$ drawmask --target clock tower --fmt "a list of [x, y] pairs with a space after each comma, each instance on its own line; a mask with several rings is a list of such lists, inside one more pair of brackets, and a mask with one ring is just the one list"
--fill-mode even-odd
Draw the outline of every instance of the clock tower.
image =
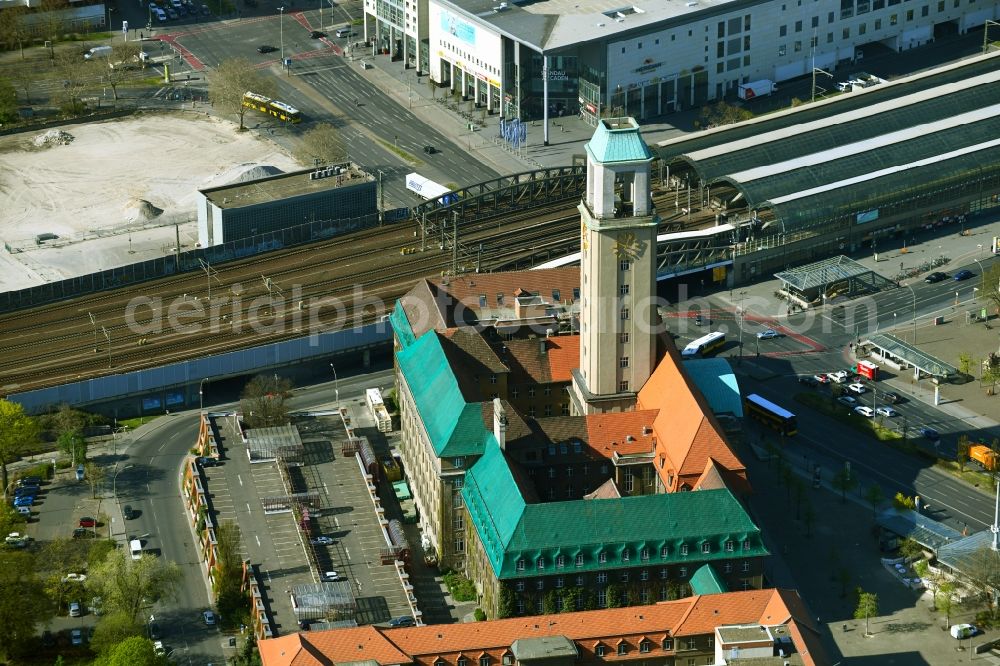
[[602, 119], [587, 147], [587, 185], [585, 198], [579, 205], [581, 217], [581, 261], [580, 366], [574, 372], [571, 392], [574, 414], [627, 411], [634, 408], [636, 394], [650, 376], [656, 359], [654, 329], [658, 324], [655, 296], [655, 271], [657, 219], [652, 208], [650, 189], [650, 168], [652, 154], [642, 137], [637, 123], [632, 118]]

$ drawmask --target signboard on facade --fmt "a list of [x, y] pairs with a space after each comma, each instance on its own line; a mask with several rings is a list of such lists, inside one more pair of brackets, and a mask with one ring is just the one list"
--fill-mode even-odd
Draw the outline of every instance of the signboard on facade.
[[442, 9], [440, 13], [440, 26], [441, 30], [466, 43], [474, 47], [476, 43], [476, 31], [474, 26], [448, 11]]
[[879, 219], [879, 209], [874, 209], [869, 211], [858, 213], [856, 217], [856, 223], [861, 224]]

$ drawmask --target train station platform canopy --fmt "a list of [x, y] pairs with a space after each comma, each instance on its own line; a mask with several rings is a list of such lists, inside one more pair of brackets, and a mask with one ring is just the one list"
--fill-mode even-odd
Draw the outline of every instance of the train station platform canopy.
[[985, 565], [991, 563], [990, 558], [991, 554], [994, 563], [999, 556], [991, 550], [992, 542], [992, 533], [988, 530], [984, 530], [952, 542], [935, 551], [937, 562], [955, 572], [962, 573], [971, 576], [983, 571]]
[[851, 224], [862, 225], [891, 210], [901, 197], [931, 196], [944, 188], [1000, 173], [1000, 163], [992, 158], [1000, 142], [1000, 54], [993, 53], [876, 85], [864, 89], [732, 125], [727, 125], [658, 143], [656, 151], [674, 173], [682, 174], [692, 185], [703, 184], [713, 191], [736, 190], [752, 211], [769, 211], [783, 234], [814, 226], [826, 220], [850, 219]]
[[863, 348], [869, 348], [872, 354], [881, 360], [887, 361], [900, 367], [915, 368], [918, 379], [921, 374], [941, 379], [946, 379], [958, 374], [958, 369], [942, 360], [921, 350], [913, 345], [890, 334], [876, 333], [870, 335], [859, 344]]
[[939, 560], [942, 549], [963, 539], [961, 532], [914, 510], [906, 510], [888, 509], [879, 513], [876, 520], [878, 526], [902, 538], [909, 538], [936, 553]]
[[846, 256], [841, 255], [802, 266], [792, 268], [775, 274], [782, 284], [782, 289], [791, 296], [809, 303], [816, 303], [825, 298], [829, 300], [838, 296], [852, 296], [868, 293], [874, 293], [895, 284], [874, 271]]

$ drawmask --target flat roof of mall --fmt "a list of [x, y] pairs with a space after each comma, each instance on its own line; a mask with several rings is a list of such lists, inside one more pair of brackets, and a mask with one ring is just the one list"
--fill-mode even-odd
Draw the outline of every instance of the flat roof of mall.
[[[233, 183], [223, 186], [199, 190], [210, 202], [222, 209], [238, 208], [273, 201], [281, 200], [316, 192], [354, 185], [374, 180], [373, 176], [349, 162], [317, 169], [309, 169], [281, 174], [250, 181]], [[318, 177], [311, 177], [315, 172]]]
[[539, 51], [564, 48], [599, 40], [620, 37], [625, 33], [698, 13], [705, 13], [732, 4], [735, 0], [641, 0], [624, 5], [618, 0], [523, 0], [508, 0], [504, 3], [499, 0], [439, 0], [439, 4], [489, 24], [498, 30]]

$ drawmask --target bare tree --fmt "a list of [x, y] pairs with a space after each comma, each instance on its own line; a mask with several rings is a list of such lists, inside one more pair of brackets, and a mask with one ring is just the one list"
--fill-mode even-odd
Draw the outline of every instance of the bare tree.
[[266, 96], [273, 95], [274, 83], [262, 75], [247, 58], [234, 58], [223, 61], [210, 77], [209, 97], [213, 105], [218, 105], [223, 112], [231, 113], [238, 118], [240, 131], [245, 131], [244, 119], [248, 108], [243, 105], [245, 92], [255, 92]]
[[0, 39], [8, 45], [17, 44], [20, 51], [21, 60], [25, 59], [23, 47], [29, 36], [24, 19], [29, 10], [26, 6], [14, 6], [5, 8], [0, 13]]
[[338, 130], [328, 123], [320, 123], [311, 128], [302, 135], [302, 143], [297, 151], [297, 156], [301, 162], [306, 163], [328, 164], [346, 161], [348, 157], [346, 148]]
[[92, 498], [96, 499], [98, 491], [102, 486], [107, 476], [107, 469], [92, 462], [87, 462], [85, 465], [85, 474], [92, 493]]
[[114, 101], [118, 100], [117, 88], [128, 76], [128, 71], [140, 64], [140, 46], [135, 42], [120, 42], [112, 46], [112, 52], [110, 57], [108, 70], [104, 78], [112, 89]]
[[967, 570], [963, 572], [967, 577], [969, 583], [983, 599], [987, 604], [991, 618], [996, 618], [996, 595], [1000, 587], [1000, 553], [992, 550], [987, 544], [972, 554], [967, 565]]
[[259, 375], [251, 379], [244, 389], [241, 398], [241, 404], [244, 420], [250, 427], [268, 427], [286, 425], [288, 421], [288, 407], [285, 401], [291, 394], [292, 383], [287, 379], [274, 375]]
[[42, 30], [47, 38], [53, 41], [59, 41], [63, 34], [65, 19], [65, 12], [69, 7], [67, 0], [41, 0], [39, 11], [39, 20], [36, 25]]
[[74, 114], [81, 112], [83, 106], [81, 97], [87, 85], [88, 75], [92, 74], [94, 64], [69, 51], [65, 51], [56, 56], [56, 65], [57, 71], [62, 79], [62, 89], [60, 95], [64, 112]]

